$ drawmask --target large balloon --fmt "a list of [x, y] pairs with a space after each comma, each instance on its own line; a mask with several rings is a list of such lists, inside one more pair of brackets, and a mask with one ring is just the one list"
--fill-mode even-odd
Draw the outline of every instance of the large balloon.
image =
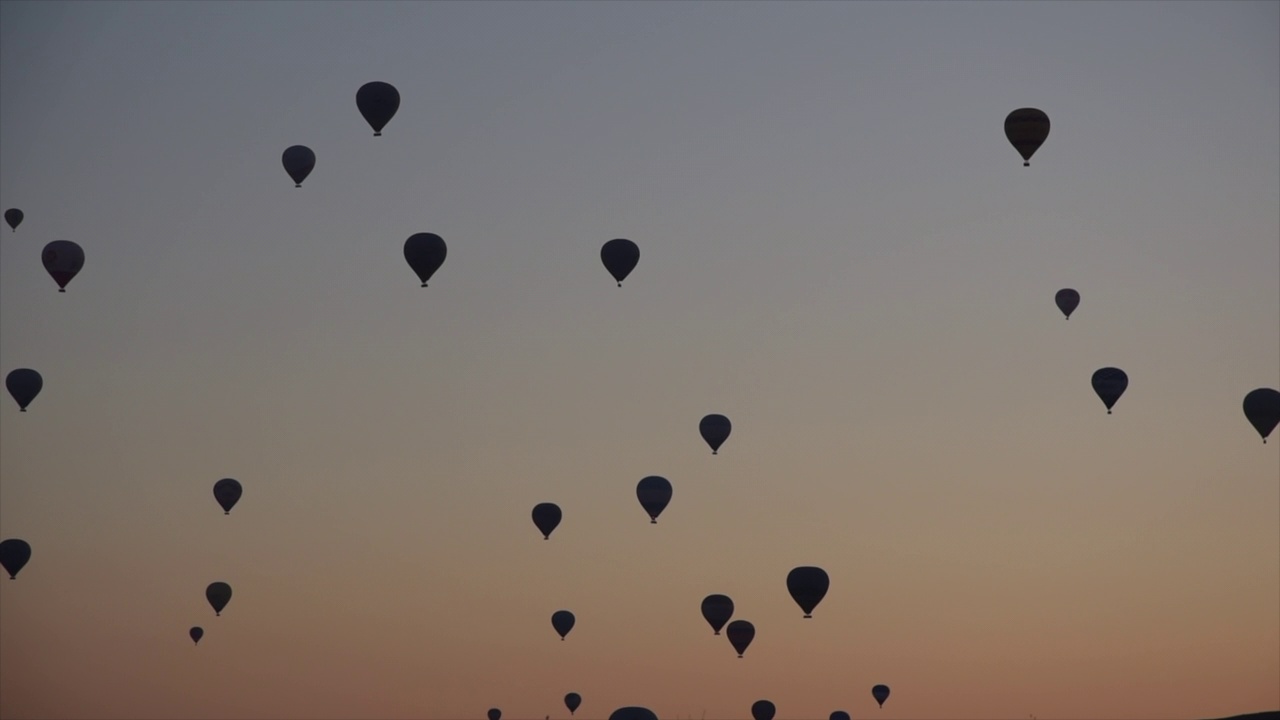
[[405, 241], [403, 250], [405, 258], [411, 268], [417, 275], [422, 283], [421, 287], [427, 287], [427, 283], [431, 276], [441, 267], [447, 256], [447, 247], [441, 236], [431, 233], [417, 233], [412, 235]]
[[1128, 377], [1124, 371], [1117, 368], [1106, 367], [1098, 370], [1093, 374], [1091, 382], [1093, 388], [1106, 407], [1109, 415], [1113, 406], [1124, 393], [1128, 384]]
[[798, 567], [790, 571], [786, 580], [788, 590], [793, 599], [803, 609], [805, 618], [811, 618], [813, 609], [819, 604], [826, 594], [829, 588], [829, 577], [823, 569], [816, 567]]
[[1058, 291], [1055, 296], [1055, 302], [1057, 306], [1067, 319], [1078, 306], [1080, 301], [1080, 295], [1076, 290], [1069, 288], [1065, 288]]
[[651, 518], [651, 523], [656, 524], [656, 519], [663, 511], [671, 499], [672, 495], [672, 487], [669, 481], [659, 476], [648, 476], [639, 481], [636, 491], [639, 502]]
[[753, 720], [773, 720], [776, 713], [776, 706], [771, 702], [767, 700], [758, 700], [751, 707], [751, 711]]
[[24, 214], [22, 210], [16, 208], [12, 208], [4, 211], [4, 219], [11, 228], [12, 230], [16, 231], [16, 227], [24, 220]]
[[237, 503], [242, 494], [242, 486], [237, 480], [229, 478], [225, 478], [216, 482], [213, 488], [213, 493], [215, 498], [218, 503], [224, 510], [224, 514], [229, 514], [230, 509]]
[[1006, 136], [1024, 160], [1024, 166], [1029, 166], [1029, 160], [1046, 139], [1050, 129], [1050, 121], [1046, 114], [1038, 109], [1030, 108], [1023, 108], [1012, 111], [1006, 118], [1004, 126]]
[[833, 711], [829, 716], [829, 720], [851, 720], [850, 716], [847, 712], [843, 711]]
[[565, 610], [561, 610], [554, 612], [551, 618], [551, 622], [554, 629], [560, 635], [562, 642], [575, 625], [576, 619], [572, 612]]
[[204, 632], [201, 627], [196, 626], [190, 628], [189, 635], [193, 642], [198, 645], [198, 643], [203, 636]]
[[26, 368], [12, 370], [6, 377], [6, 388], [18, 404], [21, 412], [25, 412], [28, 406], [40, 392], [43, 386], [42, 376], [36, 370]]
[[490, 708], [487, 713], [488, 720], [500, 720], [502, 714], [500, 709], [496, 708]]
[[728, 437], [731, 431], [731, 423], [726, 416], [718, 414], [708, 414], [700, 421], [699, 430], [703, 438], [713, 451], [713, 455], [717, 453], [718, 449]]
[[300, 188], [302, 183], [314, 168], [316, 161], [316, 156], [310, 148], [300, 145], [294, 145], [286, 149], [282, 155], [282, 163], [287, 173], [295, 183], [295, 187]]
[[376, 81], [365, 84], [359, 88], [356, 98], [357, 106], [361, 114], [374, 131], [374, 136], [381, 136], [381, 130], [394, 116], [400, 106], [400, 95], [395, 87], [385, 82]]
[[605, 243], [601, 250], [601, 258], [606, 268], [616, 280], [619, 288], [622, 282], [636, 266], [638, 262], [639, 252], [638, 246], [632, 241], [625, 239], [614, 239]]
[[1259, 388], [1247, 393], [1242, 404], [1245, 416], [1261, 436], [1265, 444], [1268, 436], [1280, 422], [1280, 391], [1268, 388]]
[[647, 708], [631, 706], [617, 709], [610, 715], [608, 720], [659, 720], [656, 714]]
[[564, 698], [565, 705], [572, 715], [581, 704], [582, 698], [578, 693], [570, 692]]
[[64, 240], [56, 240], [47, 244], [42, 251], [42, 261], [46, 270], [59, 286], [59, 292], [65, 292], [65, 287], [80, 271], [84, 264], [84, 253], [81, 247], [75, 242]]
[[554, 531], [561, 521], [562, 517], [562, 512], [559, 506], [553, 503], [539, 503], [532, 509], [532, 518], [534, 523], [538, 530], [544, 534], [544, 539], [549, 539], [549, 535]]
[[731, 644], [741, 658], [755, 636], [755, 629], [752, 623], [744, 620], [736, 620], [728, 624], [725, 633]]
[[220, 615], [221, 610], [225, 608], [232, 596], [232, 589], [226, 582], [213, 582], [206, 589], [206, 597], [209, 603], [215, 610], [215, 615]]
[[877, 684], [871, 690], [873, 697], [878, 703], [881, 708], [884, 702], [886, 701], [890, 694], [890, 689], [887, 685], [881, 684]]
[[715, 635], [719, 635], [720, 631], [731, 618], [734, 611], [734, 603], [729, 597], [721, 594], [712, 594], [704, 598], [701, 604], [701, 611], [704, 618], [711, 626]]
[[15, 579], [17, 574], [27, 563], [31, 556], [31, 546], [22, 539], [6, 539], [0, 543], [0, 567], [10, 574], [10, 579]]

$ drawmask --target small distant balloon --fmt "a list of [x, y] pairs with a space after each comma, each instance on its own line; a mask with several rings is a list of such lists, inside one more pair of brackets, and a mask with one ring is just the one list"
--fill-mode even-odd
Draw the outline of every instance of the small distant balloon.
[[9, 575], [11, 579], [15, 579], [20, 570], [27, 564], [31, 556], [31, 547], [26, 541], [14, 538], [0, 542], [0, 565]]
[[232, 596], [232, 589], [226, 582], [214, 582], [207, 586], [206, 591], [206, 597], [209, 603], [215, 610], [215, 614], [220, 616], [221, 610], [225, 608]]
[[647, 708], [641, 707], [624, 707], [616, 710], [610, 715], [608, 720], [659, 720], [657, 715], [652, 711]]
[[1265, 443], [1268, 436], [1280, 422], [1280, 391], [1268, 388], [1258, 388], [1248, 393], [1245, 397], [1243, 403], [1243, 409], [1246, 417], [1260, 435]]
[[563, 641], [565, 637], [573, 628], [576, 622], [576, 618], [572, 612], [565, 610], [560, 610], [552, 614], [551, 622], [554, 629]]
[[656, 524], [657, 517], [661, 514], [672, 498], [672, 486], [668, 480], [659, 476], [648, 476], [639, 481], [636, 491], [637, 497], [641, 505], [651, 518], [651, 523]]
[[752, 623], [744, 620], [736, 620], [728, 624], [725, 633], [732, 646], [737, 651], [739, 659], [744, 656], [742, 655], [751, 643], [755, 635], [755, 629]]
[[224, 509], [224, 514], [229, 514], [229, 512], [236, 504], [239, 500], [242, 494], [242, 486], [237, 480], [229, 478], [225, 478], [218, 481], [214, 484], [213, 491], [214, 496], [219, 505]]
[[625, 239], [613, 239], [603, 245], [601, 251], [601, 259], [606, 268], [615, 279], [620, 288], [623, 281], [637, 265], [639, 254], [638, 246], [632, 241]]
[[201, 627], [196, 626], [190, 628], [189, 635], [193, 642], [198, 645], [198, 643], [203, 636], [204, 632]]
[[77, 243], [65, 240], [56, 240], [47, 244], [42, 251], [42, 261], [46, 270], [59, 286], [59, 292], [65, 292], [66, 285], [79, 273], [83, 266], [85, 258], [83, 250]]
[[734, 611], [734, 603], [728, 596], [721, 594], [713, 594], [705, 597], [701, 604], [701, 611], [704, 618], [712, 627], [714, 635], [719, 635], [720, 631], [731, 618]]
[[8, 391], [17, 403], [21, 411], [25, 412], [30, 403], [38, 396], [43, 386], [43, 379], [39, 372], [28, 368], [18, 368], [7, 374], [5, 383]]
[[1078, 306], [1080, 301], [1080, 295], [1075, 289], [1065, 288], [1058, 291], [1055, 296], [1055, 302], [1057, 306], [1067, 319]]
[[776, 713], [776, 706], [771, 702], [767, 700], [758, 700], [751, 707], [751, 711], [753, 720], [773, 720]]
[[532, 518], [534, 523], [538, 530], [544, 534], [544, 539], [549, 539], [549, 536], [560, 523], [562, 518], [562, 512], [559, 506], [553, 503], [539, 503], [532, 509]]
[[871, 690], [873, 697], [878, 703], [881, 708], [890, 694], [890, 689], [887, 685], [881, 684], [876, 684]]
[[18, 226], [24, 220], [24, 214], [22, 210], [16, 208], [12, 208], [4, 211], [4, 219], [14, 232]]
[[358, 89], [356, 99], [358, 110], [374, 131], [374, 137], [382, 135], [381, 131], [394, 116], [399, 108], [401, 99], [398, 90], [390, 84], [378, 81], [373, 81], [365, 84]]
[[316, 157], [313, 151], [308, 147], [300, 145], [294, 145], [286, 149], [282, 155], [282, 163], [287, 173], [295, 183], [295, 187], [300, 188], [303, 181], [307, 178], [314, 168], [316, 161]]
[[427, 287], [428, 281], [437, 270], [441, 267], [447, 256], [447, 247], [441, 236], [431, 233], [417, 233], [412, 235], [405, 241], [403, 250], [405, 259], [422, 283], [420, 287]]
[[811, 614], [814, 609], [824, 598], [829, 588], [829, 577], [823, 569], [818, 567], [796, 567], [788, 575], [786, 581], [787, 588], [791, 596], [804, 612], [804, 618], [812, 618]]
[[1121, 369], [1110, 367], [1098, 369], [1092, 376], [1091, 383], [1093, 388], [1106, 407], [1109, 415], [1112, 408], [1127, 389], [1128, 381], [1127, 374]]
[[829, 720], [851, 720], [850, 716], [847, 712], [843, 711], [834, 711], [829, 715]]
[[699, 430], [703, 438], [713, 451], [713, 455], [717, 453], [719, 448], [729, 436], [732, 428], [730, 421], [726, 416], [719, 414], [708, 414], [700, 421]]
[[1024, 160], [1024, 166], [1029, 166], [1029, 160], [1047, 138], [1050, 128], [1050, 120], [1043, 111], [1033, 108], [1020, 108], [1010, 113], [1006, 118], [1004, 126], [1006, 136]]
[[572, 716], [577, 708], [581, 705], [582, 699], [579, 693], [571, 692], [565, 695], [564, 700], [566, 707], [570, 712]]
[[500, 720], [502, 713], [500, 709], [496, 708], [490, 708], [487, 713], [488, 720]]

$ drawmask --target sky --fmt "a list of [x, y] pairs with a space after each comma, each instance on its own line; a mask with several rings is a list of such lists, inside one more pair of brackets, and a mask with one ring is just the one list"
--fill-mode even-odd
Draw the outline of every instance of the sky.
[[[1280, 708], [1280, 432], [1265, 445], [1240, 410], [1248, 390], [1280, 386], [1280, 2], [1205, 2], [19, 2], [0, 1], [0, 206], [26, 212], [16, 232], [0, 226], [0, 372], [37, 368], [45, 387], [25, 413], [7, 396], [0, 405], [0, 536], [28, 540], [34, 555], [16, 579], [0, 581], [0, 718], [479, 719], [493, 706], [507, 719], [566, 718], [565, 693], [582, 694], [578, 718], [602, 720], [621, 705], [649, 706], [661, 719], [744, 720], [756, 699], [775, 702], [779, 720], [821, 720], [837, 709], [859, 718], [1146, 720], [1213, 717]], [[758, 633], [741, 660], [698, 612], [703, 596], [726, 593]], [[1022, 106], [1043, 109], [1053, 128], [1027, 168], [1002, 132], [1005, 115]], [[379, 138], [356, 110], [355, 90], [374, 79], [396, 85], [403, 102]], [[418, 231], [440, 234], [449, 257], [424, 289], [403, 258], [403, 240]], [[63, 295], [39, 263], [42, 246], [60, 238], [80, 243], [87, 261]], [[823, 566], [831, 591], [807, 620], [784, 586], [789, 569]], [[600, 262], [600, 245], [616, 237], [639, 245], [640, 263], [619, 288]], [[669, 478], [675, 495], [654, 525], [636, 501], [635, 484], [649, 474]], [[1124, 368], [1131, 384], [1109, 416], [1089, 380], [1101, 366]], [[315, 150], [316, 170], [296, 189], [280, 158], [295, 143]], [[716, 456], [697, 433], [703, 415], [725, 413], [734, 430]], [[546, 541], [529, 517], [537, 502], [559, 503], [565, 519]], [[227, 516], [211, 494], [222, 477], [241, 481], [244, 497]], [[214, 580], [235, 591], [219, 618], [203, 597]], [[1065, 321], [1052, 298], [1064, 286], [1080, 291], [1081, 306]], [[577, 625], [562, 642], [549, 623], [556, 609], [574, 611]], [[893, 689], [881, 710], [869, 692], [879, 682]]]

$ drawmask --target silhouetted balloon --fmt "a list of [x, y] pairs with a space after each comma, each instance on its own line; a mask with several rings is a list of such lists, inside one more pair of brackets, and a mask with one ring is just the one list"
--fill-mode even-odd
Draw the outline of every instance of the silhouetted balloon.
[[551, 618], [551, 622], [555, 630], [560, 636], [563, 642], [566, 635], [571, 631], [575, 624], [576, 618], [572, 612], [565, 610], [561, 610], [554, 612]]
[[313, 170], [316, 162], [316, 156], [310, 148], [300, 145], [288, 147], [282, 154], [282, 163], [287, 173], [295, 183], [295, 187], [300, 188], [302, 183]]
[[753, 720], [773, 720], [776, 713], [776, 706], [771, 702], [767, 700], [758, 700], [751, 707], [751, 711]]
[[548, 539], [550, 534], [554, 531], [561, 521], [562, 517], [562, 512], [559, 506], [553, 503], [539, 503], [532, 509], [532, 518], [535, 525], [544, 535], [544, 539]]
[[719, 635], [720, 631], [733, 615], [734, 609], [733, 601], [727, 596], [720, 594], [712, 594], [704, 598], [701, 604], [701, 611], [704, 618], [711, 626], [715, 635]]
[[741, 658], [755, 636], [755, 629], [751, 622], [743, 620], [736, 620], [728, 624], [725, 634], [733, 647], [738, 653], [738, 657]]
[[198, 643], [203, 636], [204, 632], [201, 627], [196, 626], [189, 629], [189, 635], [193, 642], [198, 645]]
[[216, 482], [213, 488], [213, 493], [215, 498], [218, 503], [224, 510], [224, 514], [229, 514], [230, 509], [237, 503], [242, 494], [242, 486], [237, 480], [229, 478], [225, 478]]
[[805, 618], [811, 618], [813, 609], [818, 605], [825, 596], [829, 588], [829, 577], [823, 569], [816, 567], [798, 567], [790, 571], [786, 580], [788, 590], [793, 599], [803, 609]]
[[6, 539], [0, 543], [0, 567], [10, 574], [10, 579], [15, 579], [20, 570], [26, 565], [31, 556], [31, 546], [22, 539]]
[[718, 448], [723, 444], [730, 434], [732, 426], [729, 420], [726, 416], [718, 414], [708, 414], [700, 422], [699, 429], [703, 438], [713, 450], [713, 454], [717, 454]]
[[656, 518], [661, 514], [672, 498], [672, 487], [668, 480], [659, 476], [648, 476], [639, 481], [636, 491], [639, 502], [651, 518], [651, 523], [656, 523]]
[[43, 386], [43, 379], [39, 372], [28, 368], [19, 368], [7, 374], [5, 383], [8, 391], [18, 404], [21, 412], [25, 412], [28, 406], [40, 392]]
[[621, 287], [622, 282], [638, 264], [639, 251], [638, 246], [632, 241], [625, 239], [613, 239], [603, 245], [601, 251], [601, 258], [606, 268], [616, 280], [619, 287]]
[[571, 692], [565, 695], [564, 701], [565, 705], [572, 715], [580, 705], [582, 700], [580, 695], [577, 693]]
[[500, 720], [502, 714], [500, 709], [496, 708], [490, 708], [487, 713], [488, 720]]
[[659, 720], [656, 714], [647, 708], [631, 706], [617, 709], [610, 715], [608, 720]]
[[405, 258], [411, 268], [417, 275], [422, 283], [421, 287], [427, 287], [428, 280], [441, 267], [447, 256], [447, 247], [441, 236], [431, 233], [417, 233], [406, 239], [403, 250]]
[[1064, 314], [1067, 319], [1078, 306], [1080, 301], [1080, 295], [1075, 289], [1065, 288], [1058, 291], [1055, 296], [1055, 301], [1058, 307]]
[[1117, 368], [1107, 367], [1098, 370], [1093, 374], [1091, 382], [1094, 390], [1106, 406], [1108, 414], [1111, 414], [1111, 409], [1126, 390], [1128, 383], [1128, 378], [1125, 372]]
[[890, 689], [887, 685], [877, 684], [871, 690], [873, 697], [878, 703], [881, 708], [884, 702], [886, 701], [890, 694]]
[[356, 100], [359, 111], [375, 132], [374, 136], [381, 136], [381, 130], [394, 116], [400, 106], [400, 95], [395, 87], [385, 82], [376, 81], [367, 83], [360, 87], [357, 93]]
[[1245, 397], [1243, 403], [1243, 409], [1246, 417], [1261, 436], [1265, 444], [1268, 436], [1280, 422], [1280, 391], [1268, 388], [1258, 388], [1248, 393]]
[[829, 720], [851, 720], [850, 716], [847, 712], [843, 711], [834, 711], [829, 715]]
[[59, 286], [59, 291], [64, 292], [67, 284], [79, 273], [83, 266], [85, 257], [82, 248], [75, 242], [64, 240], [56, 240], [47, 244], [42, 251], [42, 261], [46, 270]]
[[220, 615], [221, 610], [225, 608], [232, 596], [232, 589], [226, 582], [214, 582], [209, 585], [206, 590], [206, 597], [209, 603], [215, 610], [215, 615]]
[[22, 210], [16, 208], [12, 208], [4, 211], [4, 219], [11, 228], [12, 230], [16, 231], [16, 227], [24, 220], [24, 214]]
[[1050, 129], [1050, 121], [1046, 114], [1038, 109], [1030, 108], [1023, 108], [1012, 111], [1006, 118], [1004, 126], [1006, 136], [1024, 160], [1024, 166], [1029, 166], [1029, 160], [1046, 139]]

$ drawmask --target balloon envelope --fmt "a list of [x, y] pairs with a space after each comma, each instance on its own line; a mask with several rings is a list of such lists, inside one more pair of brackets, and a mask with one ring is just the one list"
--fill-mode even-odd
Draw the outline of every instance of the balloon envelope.
[[198, 644], [204, 633], [203, 629], [200, 627], [196, 626], [189, 629], [189, 635], [195, 644]]
[[1024, 166], [1029, 166], [1029, 160], [1046, 139], [1050, 129], [1049, 119], [1045, 113], [1035, 108], [1022, 108], [1013, 111], [1006, 118], [1004, 126], [1006, 136], [1024, 160]]
[[310, 148], [300, 145], [294, 145], [286, 149], [282, 155], [282, 163], [287, 173], [295, 183], [295, 187], [301, 187], [301, 183], [305, 180], [315, 167], [316, 156]]
[[0, 566], [9, 573], [10, 579], [15, 579], [20, 570], [26, 565], [31, 556], [31, 546], [22, 539], [6, 539], [0, 543]]
[[728, 437], [731, 431], [731, 423], [726, 416], [718, 414], [708, 414], [700, 421], [699, 430], [703, 438], [711, 448], [715, 454]]
[[381, 130], [394, 116], [400, 106], [400, 95], [395, 87], [385, 82], [375, 81], [362, 85], [357, 92], [356, 100], [359, 111], [374, 131], [374, 136], [381, 136]]
[[1091, 383], [1093, 388], [1106, 407], [1108, 414], [1112, 414], [1110, 410], [1127, 389], [1128, 381], [1127, 373], [1117, 368], [1108, 367], [1097, 370], [1092, 376]]
[[625, 239], [613, 239], [603, 245], [601, 251], [601, 259], [606, 268], [615, 279], [620, 288], [623, 281], [637, 265], [639, 254], [638, 246], [632, 241]]
[[496, 708], [490, 708], [487, 713], [488, 720], [500, 720], [502, 714], [500, 709]]
[[734, 611], [734, 603], [728, 596], [720, 594], [712, 594], [704, 598], [701, 604], [701, 611], [704, 618], [711, 626], [715, 635], [719, 635], [720, 631], [731, 618]]
[[207, 586], [206, 591], [206, 597], [209, 603], [215, 610], [215, 615], [220, 615], [221, 610], [225, 608], [232, 596], [232, 589], [226, 582], [214, 582]]
[[609, 720], [658, 720], [657, 715], [652, 711], [643, 707], [636, 707], [632, 706], [617, 709], [609, 716]]
[[40, 392], [43, 386], [42, 376], [36, 370], [26, 368], [12, 370], [6, 377], [6, 387], [8, 391], [18, 404], [21, 411], [25, 412], [28, 406]]
[[580, 695], [577, 693], [571, 692], [565, 695], [564, 701], [565, 705], [572, 715], [580, 705], [582, 700]]
[[46, 270], [58, 285], [61, 292], [65, 292], [66, 285], [79, 273], [83, 266], [85, 257], [82, 248], [75, 242], [64, 240], [57, 240], [47, 244], [42, 251], [42, 261]]
[[24, 214], [22, 210], [16, 208], [12, 208], [4, 211], [4, 218], [6, 222], [12, 229], [16, 231], [16, 227], [21, 223], [24, 217]]
[[636, 491], [637, 497], [641, 505], [651, 518], [651, 523], [656, 523], [656, 519], [663, 511], [670, 501], [672, 496], [672, 487], [668, 480], [659, 476], [648, 476], [639, 481]]
[[829, 720], [851, 720], [850, 716], [847, 712], [843, 711], [834, 711], [829, 715]]
[[571, 631], [575, 624], [576, 618], [572, 612], [565, 610], [560, 610], [553, 613], [551, 620], [552, 625], [563, 641], [566, 635]]
[[738, 657], [743, 657], [743, 654], [753, 640], [755, 633], [754, 626], [750, 622], [743, 620], [736, 620], [728, 624], [725, 633], [734, 649], [738, 652]]
[[218, 503], [224, 510], [224, 514], [229, 514], [230, 509], [237, 503], [242, 494], [242, 486], [237, 480], [229, 478], [225, 478], [216, 482], [213, 488], [213, 493], [215, 498]]
[[829, 578], [826, 572], [819, 567], [796, 567], [787, 575], [786, 584], [791, 596], [804, 612], [804, 618], [812, 618], [811, 613], [825, 596], [829, 588]]
[[751, 711], [753, 720], [773, 720], [776, 713], [776, 706], [771, 702], [767, 700], [758, 700], [751, 707]]
[[417, 233], [406, 239], [403, 250], [404, 256], [411, 268], [417, 275], [422, 283], [421, 287], [427, 287], [428, 280], [442, 265], [447, 255], [447, 247], [441, 236], [431, 233]]
[[1245, 416], [1261, 436], [1265, 444], [1268, 436], [1280, 422], [1280, 391], [1268, 388], [1259, 388], [1247, 393], [1242, 404]]
[[562, 517], [562, 512], [559, 506], [553, 503], [539, 503], [532, 509], [532, 518], [534, 523], [538, 530], [544, 534], [544, 539], [548, 539], [551, 534], [561, 521]]
[[1078, 306], [1080, 301], [1080, 295], [1075, 289], [1065, 288], [1058, 291], [1055, 296], [1055, 302], [1057, 306], [1067, 319]]
[[882, 708], [884, 702], [886, 701], [890, 694], [890, 689], [887, 685], [877, 684], [871, 690], [873, 697]]

